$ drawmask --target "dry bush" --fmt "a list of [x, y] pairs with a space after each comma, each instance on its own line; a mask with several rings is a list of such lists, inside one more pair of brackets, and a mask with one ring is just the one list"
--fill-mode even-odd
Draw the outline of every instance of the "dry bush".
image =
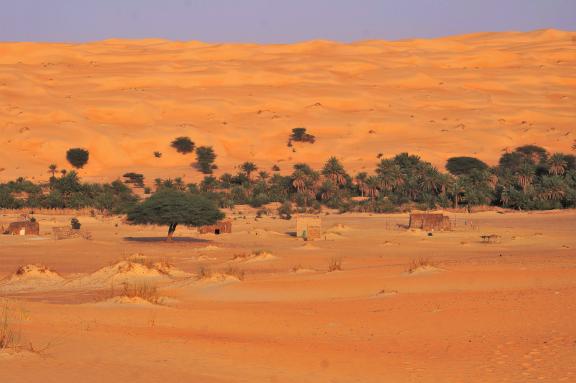
[[160, 304], [160, 297], [156, 286], [148, 283], [143, 282], [134, 284], [126, 283], [123, 284], [121, 289], [117, 290], [112, 287], [108, 298], [121, 297], [136, 298], [140, 298], [153, 304]]
[[333, 258], [329, 261], [328, 268], [328, 272], [341, 271], [342, 269], [342, 260], [339, 258]]
[[211, 278], [213, 274], [211, 269], [205, 266], [200, 266], [198, 270], [197, 277], [198, 280], [202, 280]]
[[236, 267], [234, 267], [230, 266], [223, 271], [223, 274], [235, 277], [240, 280], [243, 281], [245, 278], [245, 271]]
[[20, 330], [15, 328], [13, 321], [13, 313], [11, 308], [7, 302], [3, 302], [0, 308], [0, 350], [7, 349], [15, 349], [19, 347], [20, 337]]
[[296, 264], [298, 265], [294, 265], [291, 269], [291, 271], [295, 273], [299, 271], [300, 270], [304, 269], [304, 267], [300, 264]]
[[421, 257], [422, 258], [412, 259], [409, 264], [406, 271], [411, 274], [412, 273], [414, 273], [417, 269], [421, 268], [430, 267], [434, 267], [435, 265], [432, 261], [427, 258]]

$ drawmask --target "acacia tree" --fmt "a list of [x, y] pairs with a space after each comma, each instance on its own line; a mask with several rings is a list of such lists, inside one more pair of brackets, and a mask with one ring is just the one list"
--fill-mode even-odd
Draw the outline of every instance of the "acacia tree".
[[133, 208], [128, 212], [127, 221], [131, 224], [145, 224], [168, 225], [167, 243], [171, 241], [176, 228], [180, 224], [189, 227], [195, 227], [214, 224], [225, 216], [216, 206], [213, 201], [199, 195], [184, 192], [168, 188], [164, 188]]
[[213, 170], [215, 167], [214, 163], [216, 156], [212, 147], [205, 146], [201, 146], [196, 149], [196, 155], [197, 161], [195, 165], [203, 174], [212, 174]]
[[80, 148], [71, 148], [66, 152], [66, 157], [69, 163], [74, 167], [79, 169], [84, 167], [83, 166], [87, 163], [89, 159], [89, 153], [87, 150]]
[[178, 152], [182, 154], [186, 154], [191, 152], [194, 151], [195, 145], [193, 141], [188, 137], [184, 136], [180, 137], [178, 137], [171, 142], [171, 146]]

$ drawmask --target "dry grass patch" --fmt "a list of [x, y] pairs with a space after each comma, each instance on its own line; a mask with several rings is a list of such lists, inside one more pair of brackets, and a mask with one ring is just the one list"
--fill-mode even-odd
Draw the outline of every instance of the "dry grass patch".
[[411, 274], [419, 270], [426, 269], [435, 268], [436, 264], [429, 259], [428, 258], [420, 257], [422, 258], [412, 259], [410, 262], [406, 270], [407, 273]]
[[161, 300], [159, 295], [157, 286], [147, 283], [141, 283], [134, 283], [136, 284], [124, 283], [121, 289], [116, 289], [112, 287], [106, 299], [112, 299], [117, 297], [138, 298], [142, 299], [150, 303], [155, 304], [161, 304]]
[[341, 271], [342, 269], [342, 259], [340, 258], [333, 258], [329, 261], [328, 268], [328, 272]]

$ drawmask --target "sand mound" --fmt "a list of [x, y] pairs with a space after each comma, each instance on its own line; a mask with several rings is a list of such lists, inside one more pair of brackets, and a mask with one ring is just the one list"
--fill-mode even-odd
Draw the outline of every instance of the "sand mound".
[[69, 287], [90, 287], [95, 288], [102, 287], [106, 287], [124, 284], [145, 283], [167, 283], [179, 278], [184, 278], [189, 275], [167, 263], [163, 262], [146, 263], [127, 260], [103, 268], [89, 275], [80, 277], [71, 281], [66, 285]]
[[233, 282], [239, 282], [240, 280], [238, 277], [224, 273], [216, 272], [217, 273], [212, 273], [211, 275], [198, 280], [198, 282], [203, 283], [212, 283]]
[[333, 226], [326, 230], [326, 233], [331, 233], [340, 234], [351, 230], [353, 229], [348, 226], [343, 224], [337, 224]]
[[0, 283], [0, 290], [7, 291], [20, 291], [43, 290], [57, 288], [63, 284], [64, 278], [57, 273], [41, 265], [26, 265], [20, 267], [12, 276]]
[[318, 247], [313, 245], [310, 243], [305, 243], [304, 245], [298, 248], [298, 249], [303, 250], [315, 250], [319, 249]]
[[272, 254], [268, 252], [255, 252], [248, 254], [238, 254], [233, 257], [231, 261], [233, 262], [250, 263], [254, 263], [268, 261], [278, 258]]
[[118, 306], [116, 305], [139, 307], [157, 307], [160, 305], [156, 305], [142, 298], [138, 297], [118, 296], [96, 303], [90, 305], [98, 306]]
[[328, 232], [323, 236], [325, 240], [340, 240], [344, 239], [344, 236], [342, 234], [334, 232]]
[[443, 271], [443, 270], [434, 266], [428, 265], [423, 265], [425, 266], [420, 266], [413, 269], [407, 272], [408, 275], [419, 275], [435, 273]]
[[266, 238], [273, 236], [281, 236], [285, 234], [283, 234], [275, 231], [263, 229], [252, 229], [248, 231], [248, 234]]
[[220, 247], [213, 245], [208, 245], [208, 246], [197, 249], [197, 250], [202, 251], [212, 251], [219, 250], [220, 248]]

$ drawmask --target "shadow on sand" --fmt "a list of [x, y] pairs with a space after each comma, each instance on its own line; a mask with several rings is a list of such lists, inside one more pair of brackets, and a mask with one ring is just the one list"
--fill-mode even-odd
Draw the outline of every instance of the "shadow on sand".
[[174, 237], [171, 242], [166, 242], [166, 237], [124, 237], [123, 239], [130, 242], [153, 243], [208, 243], [213, 242], [209, 240], [190, 237]]

